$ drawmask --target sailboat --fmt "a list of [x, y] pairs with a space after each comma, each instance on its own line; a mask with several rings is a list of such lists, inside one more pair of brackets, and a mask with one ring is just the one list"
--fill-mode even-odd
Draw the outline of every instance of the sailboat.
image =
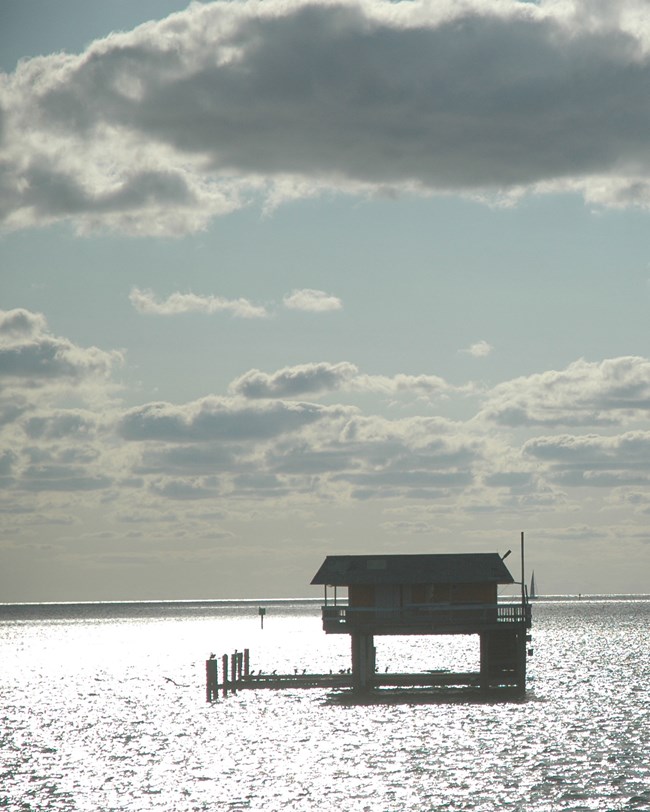
[[534, 569], [531, 576], [531, 578], [529, 595], [529, 599], [537, 599], [535, 581], [535, 576]]

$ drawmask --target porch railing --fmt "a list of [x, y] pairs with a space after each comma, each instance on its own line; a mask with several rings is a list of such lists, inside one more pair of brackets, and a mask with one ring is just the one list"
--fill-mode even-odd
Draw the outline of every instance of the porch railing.
[[339, 631], [344, 632], [363, 627], [374, 628], [420, 628], [424, 630], [483, 627], [506, 624], [523, 624], [529, 627], [531, 620], [530, 604], [514, 603], [509, 604], [410, 604], [400, 607], [383, 608], [379, 607], [351, 607], [347, 605], [327, 605], [322, 607], [322, 615], [323, 625], [326, 631]]

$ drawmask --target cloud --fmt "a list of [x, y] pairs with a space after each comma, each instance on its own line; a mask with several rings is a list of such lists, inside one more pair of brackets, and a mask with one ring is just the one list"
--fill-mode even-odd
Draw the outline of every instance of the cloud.
[[481, 340], [470, 345], [468, 348], [461, 350], [462, 353], [468, 354], [476, 358], [480, 358], [488, 356], [492, 352], [493, 348], [486, 340]]
[[322, 420], [340, 419], [355, 412], [351, 407], [328, 407], [315, 404], [290, 402], [268, 402], [253, 406], [231, 399], [211, 396], [187, 404], [178, 406], [167, 403], [152, 403], [129, 410], [120, 421], [119, 432], [124, 439], [132, 441], [154, 440], [174, 443], [201, 442], [218, 440], [227, 442], [250, 441], [261, 441], [296, 431]]
[[[199, 505], [218, 506], [233, 529], [297, 507], [313, 513], [327, 506], [351, 508], [379, 499], [401, 510], [413, 526], [436, 526], [436, 516], [445, 514], [462, 524], [486, 512], [516, 514], [526, 511], [538, 517], [562, 504], [564, 511], [577, 506], [577, 489], [617, 488], [611, 509], [617, 509], [650, 485], [650, 433], [645, 425], [637, 431], [620, 431], [618, 426], [634, 419], [647, 422], [650, 405], [650, 360], [632, 356], [593, 362], [580, 360], [561, 371], [553, 370], [503, 383], [482, 394], [472, 385], [455, 386], [435, 375], [368, 375], [350, 361], [305, 363], [267, 372], [252, 369], [232, 382], [227, 395], [211, 395], [185, 403], [145, 403], [129, 409], [113, 402], [108, 409], [98, 403], [72, 407], [70, 396], [87, 380], [109, 376], [117, 358], [94, 347], [95, 353], [49, 333], [45, 317], [25, 310], [0, 312], [0, 348], [15, 351], [47, 340], [61, 351], [41, 383], [31, 376], [32, 363], [24, 365], [24, 376], [6, 376], [7, 413], [14, 422], [3, 429], [0, 475], [11, 533], [22, 524], [21, 516], [50, 515], [52, 524], [79, 511], [95, 511], [103, 517], [146, 516], [159, 527], [171, 523], [165, 505], [173, 505], [176, 525], [205, 530], [205, 523], [193, 514]], [[412, 409], [424, 398], [449, 398], [452, 407], [469, 393], [486, 398], [480, 419], [453, 420], [419, 413], [397, 419], [367, 411], [372, 395], [413, 398]], [[343, 393], [365, 405], [323, 405], [318, 399]], [[568, 434], [566, 426], [589, 427], [594, 423], [608, 428], [601, 434]], [[58, 395], [38, 398], [50, 385]], [[544, 436], [533, 436], [540, 425], [546, 428]]]
[[[138, 312], [149, 315], [171, 316], [188, 313], [201, 313], [212, 314], [222, 312], [227, 312], [236, 317], [247, 318], [264, 318], [270, 316], [268, 311], [264, 306], [252, 304], [248, 299], [241, 298], [232, 300], [217, 296], [175, 292], [161, 302], [151, 290], [142, 290], [135, 287], [130, 291], [129, 300]], [[341, 309], [342, 304], [339, 298], [318, 290], [305, 289], [293, 291], [284, 297], [283, 302], [286, 308], [310, 312], [326, 312]]]
[[214, 498], [218, 493], [217, 483], [212, 481], [208, 483], [202, 478], [189, 480], [177, 479], [154, 480], [150, 486], [152, 492], [157, 495], [166, 498], [174, 500], [196, 500], [210, 498]]
[[389, 396], [405, 393], [429, 397], [442, 396], [473, 391], [471, 386], [455, 387], [438, 376], [398, 374], [392, 377], [379, 375], [360, 374], [357, 366], [349, 362], [330, 363], [322, 362], [285, 367], [271, 374], [255, 369], [251, 370], [232, 382], [229, 387], [230, 393], [252, 399], [269, 398], [292, 398], [322, 394], [339, 390], [363, 393], [373, 393]]
[[567, 486], [614, 487], [625, 485], [645, 485], [650, 483], [650, 431], [636, 431], [614, 436], [591, 435], [583, 436], [562, 435], [554, 437], [540, 437], [526, 442], [523, 448], [524, 454], [551, 466], [549, 475], [555, 482]]
[[486, 441], [441, 418], [410, 418], [396, 421], [372, 416], [363, 417], [356, 408], [339, 406], [328, 407], [302, 402], [266, 399], [253, 405], [244, 399], [210, 397], [187, 404], [147, 404], [127, 411], [117, 426], [120, 436], [137, 449], [140, 460], [133, 467], [133, 473], [150, 482], [148, 493], [164, 499], [187, 500], [214, 498], [262, 499], [289, 499], [302, 494], [331, 499], [408, 495], [418, 499], [465, 489], [475, 481], [477, 468], [486, 457]]
[[269, 315], [263, 306], [255, 305], [243, 298], [231, 300], [211, 295], [203, 296], [192, 293], [185, 293], [175, 292], [166, 299], [162, 301], [157, 300], [153, 292], [149, 290], [144, 290], [134, 287], [129, 296], [130, 301], [137, 311], [144, 314], [168, 316], [194, 312], [210, 314], [226, 312], [235, 317], [248, 318], [263, 318]]
[[342, 303], [339, 298], [319, 290], [306, 289], [292, 291], [284, 297], [284, 304], [287, 308], [311, 312], [325, 312], [339, 310], [342, 308]]
[[647, 86], [650, 82], [650, 33], [638, 0], [607, 4], [468, 0], [395, 4], [378, 0], [270, 0], [263, 2], [191, 4], [185, 11], [94, 42], [80, 55], [55, 54], [22, 61], [13, 73], [0, 77], [0, 107], [3, 112], [3, 150], [0, 166], [0, 221], [12, 229], [68, 219], [81, 231], [106, 227], [136, 234], [180, 234], [204, 228], [210, 219], [261, 199], [276, 202], [326, 191], [367, 193], [382, 189], [508, 198], [525, 192], [578, 191], [589, 201], [612, 206], [650, 205]]
[[119, 352], [106, 352], [95, 347], [81, 348], [67, 339], [53, 336], [46, 329], [44, 316], [20, 309], [10, 311], [0, 311], [0, 381], [8, 382], [30, 388], [57, 380], [73, 383], [95, 376], [107, 378], [116, 364], [123, 359]]
[[229, 389], [232, 393], [253, 399], [260, 398], [292, 398], [338, 390], [356, 376], [358, 372], [356, 365], [346, 362], [334, 364], [323, 362], [283, 368], [271, 374], [255, 369], [246, 373], [231, 383]]
[[39, 313], [34, 313], [21, 308], [18, 308], [10, 311], [0, 311], [0, 346], [17, 343], [29, 340], [38, 334], [46, 331], [46, 321], [44, 316]]
[[89, 411], [84, 411], [77, 409], [68, 409], [64, 410], [53, 410], [46, 414], [35, 415], [24, 421], [23, 428], [26, 434], [30, 439], [61, 440], [67, 438], [74, 438], [78, 443], [81, 437], [92, 436], [97, 430], [100, 423], [99, 416]]
[[580, 359], [561, 371], [553, 370], [512, 380], [494, 387], [487, 395], [483, 416], [503, 426], [515, 427], [530, 426], [593, 426], [617, 424], [633, 417], [650, 415], [650, 359], [634, 356], [624, 356], [595, 362]]
[[109, 487], [113, 483], [109, 477], [100, 474], [90, 475], [83, 467], [57, 466], [34, 466], [27, 469], [22, 475], [21, 488], [30, 491], [68, 491], [72, 492], [101, 490]]
[[361, 374], [351, 381], [350, 389], [360, 392], [370, 392], [387, 395], [397, 395], [401, 393], [408, 393], [425, 397], [444, 397], [453, 393], [458, 394], [471, 393], [475, 389], [471, 384], [458, 387], [449, 383], [439, 376], [431, 375], [409, 375], [400, 373], [394, 376], [373, 375]]

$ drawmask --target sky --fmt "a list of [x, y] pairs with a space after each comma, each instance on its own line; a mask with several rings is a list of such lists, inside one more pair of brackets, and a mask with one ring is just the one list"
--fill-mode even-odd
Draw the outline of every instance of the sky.
[[650, 568], [650, 103], [650, 18], [645, 0], [461, 0], [236, 0], [187, 4], [170, 0], [1, 0], [0, 22], [0, 602], [292, 597], [321, 595], [309, 582], [327, 554], [513, 551], [509, 569], [519, 578], [519, 536], [526, 532], [526, 580], [534, 568], [539, 593], [647, 593]]

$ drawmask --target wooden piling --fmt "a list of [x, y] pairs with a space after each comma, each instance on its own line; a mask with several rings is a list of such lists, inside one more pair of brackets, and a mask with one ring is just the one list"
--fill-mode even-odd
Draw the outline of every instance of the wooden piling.
[[231, 683], [230, 687], [233, 694], [237, 694], [237, 663], [238, 661], [237, 652], [235, 652], [231, 655], [230, 662]]
[[247, 679], [250, 677], [250, 653], [248, 648], [245, 648], [243, 655], [243, 662], [244, 678]]
[[211, 702], [218, 698], [218, 664], [216, 659], [212, 658], [206, 660], [206, 701]]
[[222, 686], [223, 696], [226, 697], [228, 692], [228, 655], [224, 654], [222, 657]]

